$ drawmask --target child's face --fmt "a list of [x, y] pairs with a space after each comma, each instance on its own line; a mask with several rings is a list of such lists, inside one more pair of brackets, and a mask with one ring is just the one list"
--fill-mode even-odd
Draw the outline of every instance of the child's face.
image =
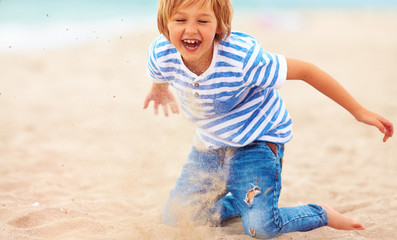
[[217, 21], [215, 14], [208, 0], [202, 7], [201, 4], [196, 4], [188, 7], [177, 9], [169, 21], [168, 24], [169, 33], [171, 42], [181, 54], [186, 65], [192, 66], [198, 64], [209, 66], [212, 60], [214, 38], [216, 33], [218, 32]]

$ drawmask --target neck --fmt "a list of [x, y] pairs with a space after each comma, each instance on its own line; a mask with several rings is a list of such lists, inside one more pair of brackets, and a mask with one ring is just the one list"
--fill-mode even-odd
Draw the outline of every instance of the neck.
[[203, 74], [211, 65], [213, 56], [214, 47], [212, 47], [211, 51], [210, 49], [210, 54], [206, 55], [208, 56], [203, 56], [202, 58], [197, 61], [192, 62], [186, 61], [185, 61], [182, 56], [182, 59], [186, 67], [192, 72], [199, 76]]
[[190, 64], [190, 63], [184, 61], [186, 67], [192, 72], [199, 76], [200, 75], [204, 73], [210, 66], [211, 64], [211, 59], [209, 62], [205, 61], [204, 61], [201, 63], [194, 63]]

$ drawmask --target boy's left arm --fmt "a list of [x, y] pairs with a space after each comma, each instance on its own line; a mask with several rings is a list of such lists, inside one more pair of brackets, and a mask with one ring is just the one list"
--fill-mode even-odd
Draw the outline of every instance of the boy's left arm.
[[355, 117], [357, 121], [362, 122], [377, 127], [384, 135], [383, 141], [386, 142], [389, 137], [392, 137], [394, 130], [392, 123], [383, 117], [366, 109], [359, 104], [346, 89], [331, 76], [313, 64], [294, 59], [287, 58], [288, 71], [287, 74], [287, 80], [297, 79], [298, 80], [303, 80], [325, 95], [329, 97], [348, 111]]

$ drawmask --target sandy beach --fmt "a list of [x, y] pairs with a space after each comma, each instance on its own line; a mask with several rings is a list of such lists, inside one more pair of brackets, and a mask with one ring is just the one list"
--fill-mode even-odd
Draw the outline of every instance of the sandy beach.
[[[9, 49], [0, 53], [0, 240], [155, 240], [159, 239], [180, 240], [246, 240], [254, 238], [244, 235], [240, 219], [235, 219], [223, 227], [198, 227], [188, 222], [183, 228], [172, 228], [160, 223], [160, 212], [177, 178], [190, 150], [195, 128], [182, 114], [167, 117], [154, 115], [152, 110], [142, 110], [144, 98], [151, 85], [146, 75], [146, 50], [158, 33], [155, 27], [138, 33], [132, 32], [109, 39], [59, 48], [36, 51], [21, 51], [10, 43]], [[300, 81], [290, 81], [280, 90], [294, 122], [294, 139], [286, 145], [283, 174], [283, 189], [280, 200], [280, 207], [311, 203], [326, 203], [342, 213], [359, 221], [366, 227], [365, 231], [343, 232], [324, 227], [310, 232], [281, 235], [278, 239], [308, 239], [313, 240], [350, 239], [354, 240], [397, 239], [397, 158], [397, 142], [395, 137], [384, 143], [377, 129], [358, 123], [342, 108]], [[362, 10], [358, 11], [326, 10], [328, 11], [270, 12], [263, 16], [235, 17], [234, 29], [252, 34], [260, 40], [265, 50], [313, 62], [338, 79], [363, 105], [397, 123], [397, 10]]]

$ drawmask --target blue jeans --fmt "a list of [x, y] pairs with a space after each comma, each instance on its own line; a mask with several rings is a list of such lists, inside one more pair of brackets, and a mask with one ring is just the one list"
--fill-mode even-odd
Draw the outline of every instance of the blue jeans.
[[245, 233], [254, 237], [267, 239], [276, 237], [283, 233], [298, 231], [306, 231], [328, 225], [328, 217], [326, 211], [320, 206], [312, 204], [295, 207], [287, 207], [279, 208], [278, 203], [281, 187], [281, 176], [284, 145], [262, 142], [255, 142], [247, 146], [239, 148], [228, 147], [202, 152], [193, 147], [175, 187], [171, 192], [162, 214], [163, 222], [175, 225], [186, 220], [205, 224], [218, 225], [231, 217], [241, 217]]

